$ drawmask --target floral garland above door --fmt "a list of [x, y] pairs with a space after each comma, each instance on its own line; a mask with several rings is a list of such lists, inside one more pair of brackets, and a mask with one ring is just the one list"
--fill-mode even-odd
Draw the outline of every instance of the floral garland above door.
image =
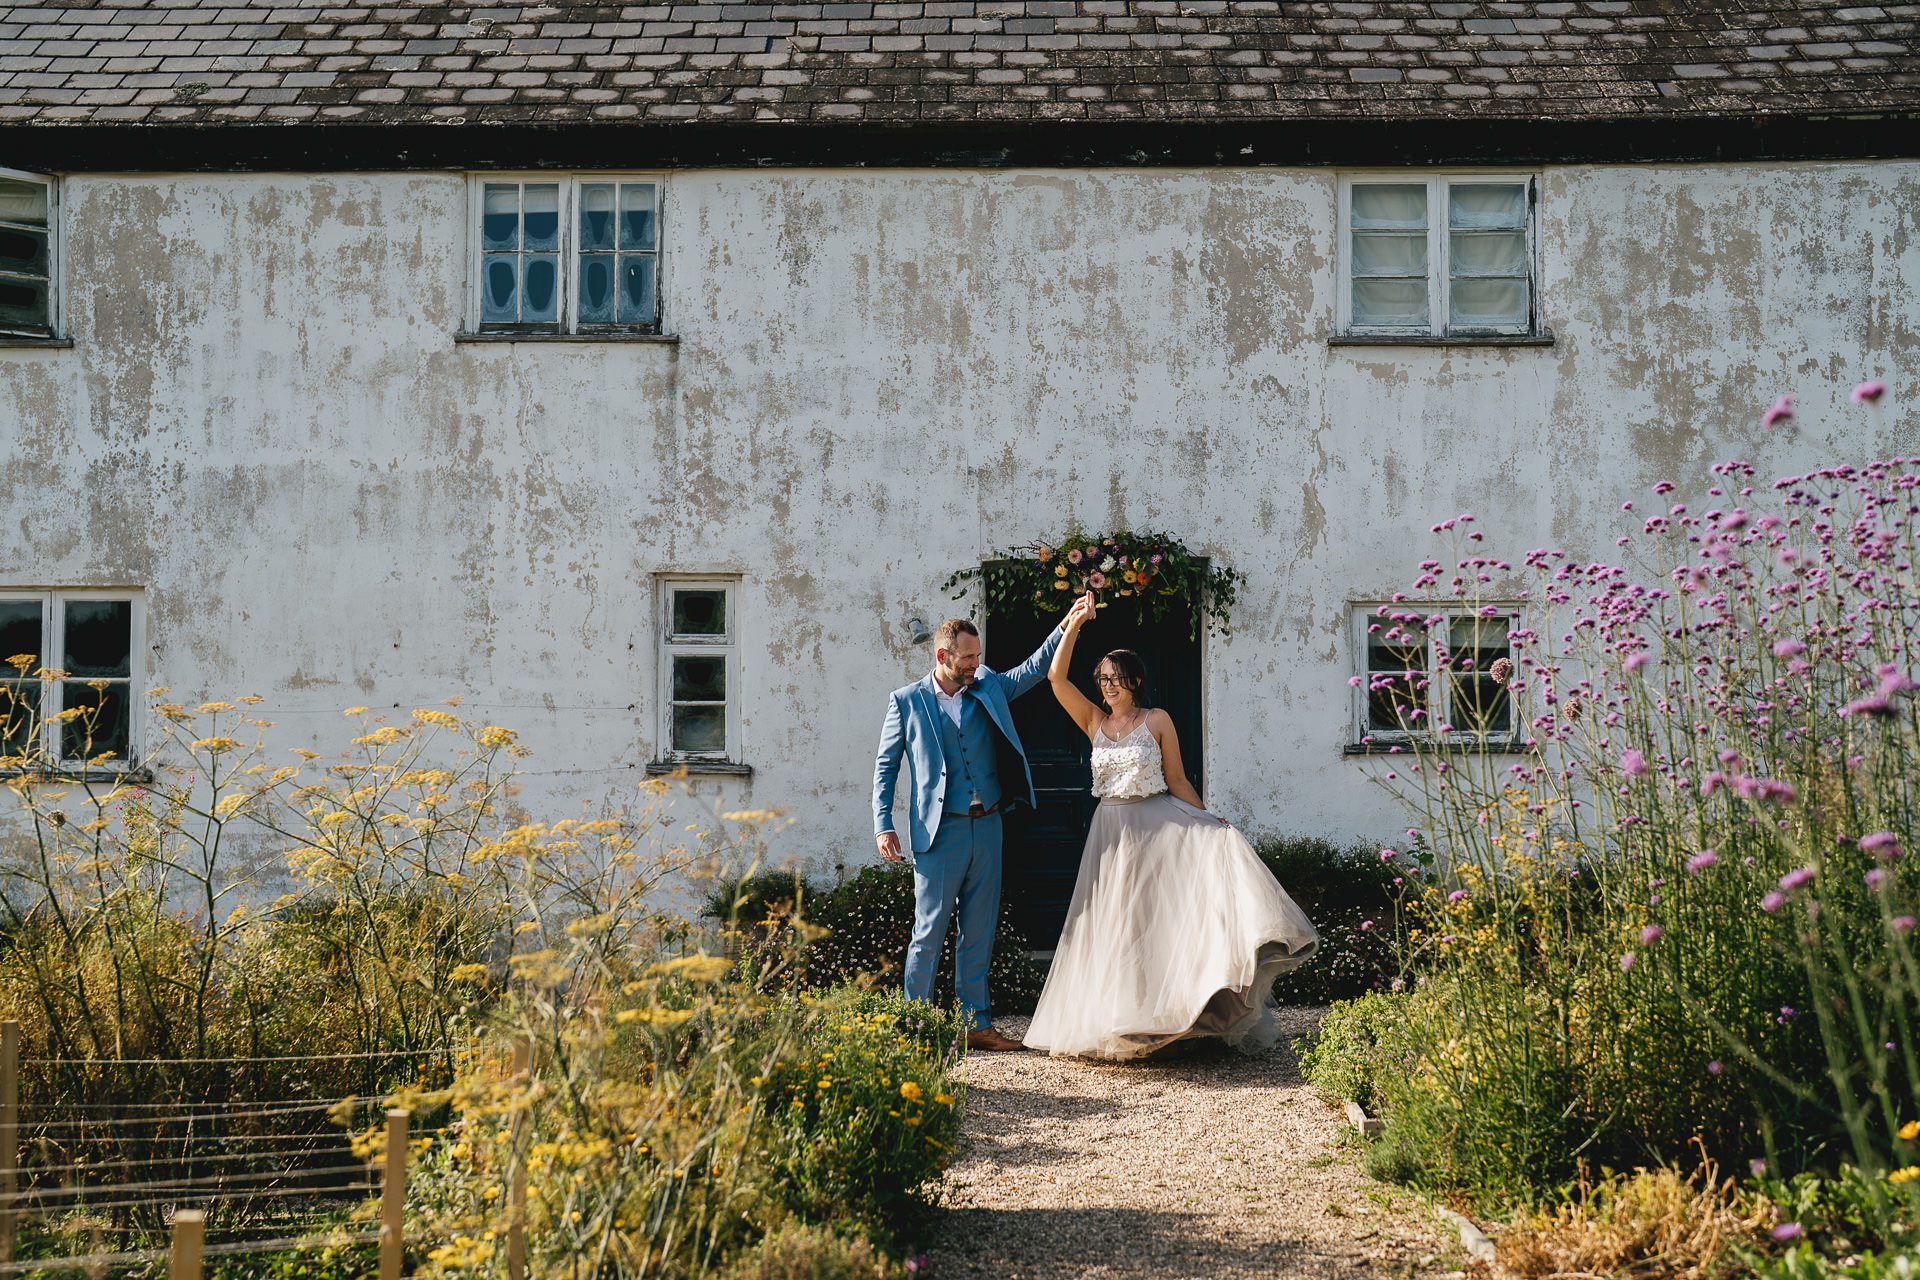
[[1216, 567], [1167, 533], [1118, 531], [1107, 535], [1075, 532], [1056, 542], [1043, 542], [1010, 550], [984, 564], [954, 572], [942, 586], [956, 599], [963, 599], [972, 580], [981, 580], [989, 613], [1029, 612], [1036, 617], [1063, 613], [1077, 595], [1092, 591], [1100, 608], [1137, 609], [1143, 621], [1155, 622], [1178, 610], [1191, 615], [1196, 636], [1204, 616], [1210, 631], [1230, 636], [1229, 611], [1246, 576], [1234, 570]]

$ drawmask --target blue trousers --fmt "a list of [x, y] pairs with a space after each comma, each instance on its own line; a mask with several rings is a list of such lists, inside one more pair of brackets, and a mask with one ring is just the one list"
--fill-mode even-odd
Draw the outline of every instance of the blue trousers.
[[914, 929], [905, 964], [904, 987], [907, 998], [930, 1001], [942, 945], [957, 908], [958, 932], [955, 949], [957, 997], [972, 1030], [990, 1026], [987, 976], [998, 917], [1002, 883], [1002, 817], [997, 813], [976, 819], [951, 815], [943, 816], [930, 849], [913, 857], [916, 903]]

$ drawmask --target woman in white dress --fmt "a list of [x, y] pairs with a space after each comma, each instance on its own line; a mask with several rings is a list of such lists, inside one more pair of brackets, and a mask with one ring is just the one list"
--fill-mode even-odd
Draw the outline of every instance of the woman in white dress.
[[1182, 766], [1177, 735], [1168, 713], [1148, 705], [1141, 660], [1126, 649], [1107, 654], [1096, 671], [1102, 705], [1091, 703], [1066, 677], [1077, 634], [1094, 610], [1091, 595], [1075, 603], [1048, 675], [1059, 702], [1092, 741], [1093, 792], [1101, 798], [1090, 829], [1063, 931], [1025, 1043], [1053, 1054], [1120, 1059], [1138, 1057], [1183, 1037], [1216, 1036], [1249, 1052], [1269, 1047], [1279, 1038], [1269, 993], [1277, 975], [1308, 960], [1318, 948], [1317, 931], [1238, 832], [1204, 809]]

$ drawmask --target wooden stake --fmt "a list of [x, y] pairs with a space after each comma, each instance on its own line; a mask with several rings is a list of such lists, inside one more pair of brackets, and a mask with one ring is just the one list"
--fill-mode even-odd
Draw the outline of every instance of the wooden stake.
[[0, 1023], [0, 1264], [14, 1259], [15, 1233], [14, 1201], [17, 1188], [18, 1123], [18, 1058], [20, 1026], [18, 1020], [9, 1019]]
[[[525, 1231], [527, 1188], [525, 1153], [521, 1150], [527, 1126], [525, 1112], [516, 1112], [510, 1125], [510, 1177], [508, 1206], [509, 1212], [507, 1249], [507, 1280], [525, 1280], [527, 1263]], [[513, 1079], [524, 1088], [530, 1082], [531, 1044], [527, 1035], [515, 1036], [512, 1061]]]
[[379, 1280], [398, 1280], [401, 1275], [408, 1144], [409, 1112], [400, 1108], [386, 1111], [387, 1127], [379, 1244]]
[[203, 1264], [203, 1250], [205, 1234], [205, 1216], [203, 1211], [191, 1210], [177, 1210], [173, 1218], [171, 1244], [168, 1272], [169, 1280], [201, 1280]]

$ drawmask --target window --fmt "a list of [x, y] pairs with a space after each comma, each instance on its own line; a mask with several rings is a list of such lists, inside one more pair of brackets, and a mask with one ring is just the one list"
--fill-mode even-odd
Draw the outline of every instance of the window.
[[54, 185], [44, 177], [0, 169], [0, 335], [51, 337], [55, 334], [53, 213], [55, 208]]
[[663, 719], [661, 738], [667, 759], [685, 762], [739, 760], [739, 734], [737, 581], [667, 580], [662, 583], [663, 635], [661, 671]]
[[1427, 609], [1412, 603], [1404, 606], [1365, 606], [1355, 609], [1356, 649], [1364, 658], [1363, 672], [1355, 677], [1357, 741], [1365, 746], [1388, 745], [1442, 732], [1476, 742], [1510, 743], [1519, 737], [1508, 674], [1503, 681], [1493, 672], [1496, 661], [1512, 662], [1510, 632], [1519, 624], [1516, 611]]
[[[0, 755], [12, 757], [40, 750], [46, 759], [69, 767], [83, 764], [123, 769], [131, 763], [135, 709], [131, 687], [141, 622], [137, 597], [77, 591], [73, 592], [0, 592], [0, 698]], [[38, 673], [45, 668], [62, 674], [47, 682]], [[82, 713], [61, 721], [61, 714], [78, 709]]]
[[1383, 177], [1346, 179], [1341, 184], [1340, 233], [1343, 267], [1339, 327], [1347, 335], [1430, 337], [1530, 335], [1537, 333], [1534, 235], [1535, 185], [1530, 178], [1449, 176], [1412, 180]]
[[660, 302], [663, 184], [656, 179], [580, 175], [569, 177], [516, 178], [485, 176], [474, 181], [478, 227], [474, 307], [475, 325], [480, 332], [572, 333], [660, 333]]

